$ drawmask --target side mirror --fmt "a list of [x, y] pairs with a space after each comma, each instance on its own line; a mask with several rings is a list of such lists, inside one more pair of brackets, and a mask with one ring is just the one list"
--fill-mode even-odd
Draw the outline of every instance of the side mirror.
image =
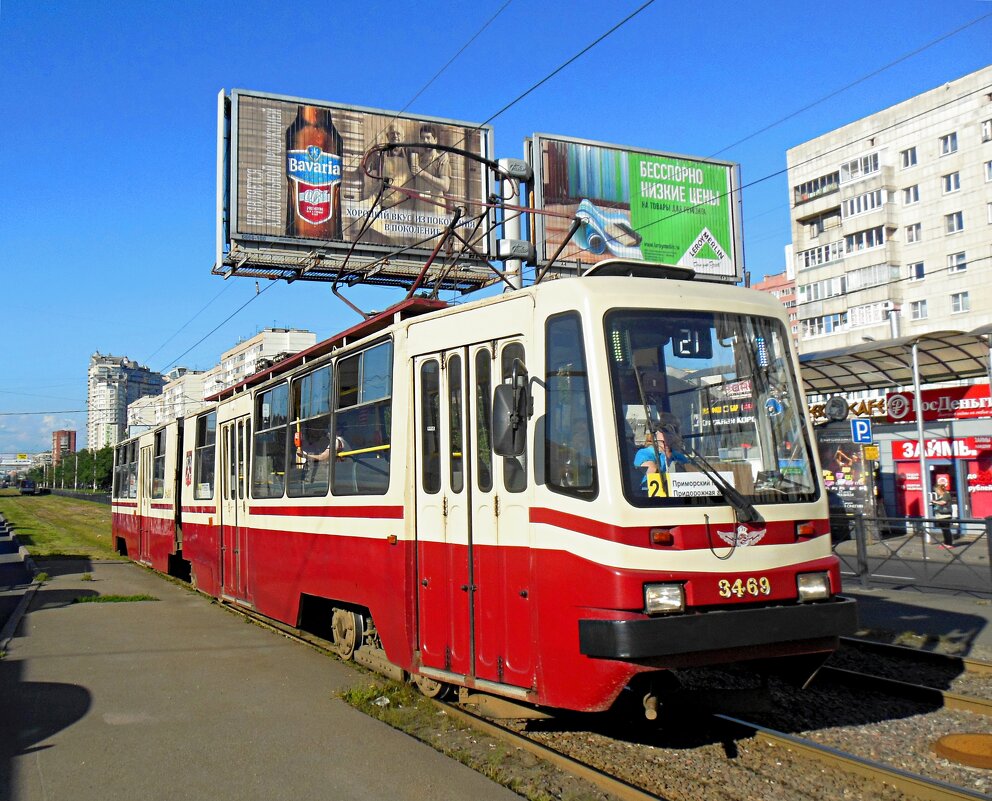
[[495, 387], [493, 406], [493, 448], [496, 455], [504, 457], [516, 457], [525, 454], [526, 446], [528, 401], [526, 373], [522, 371], [518, 374], [517, 365], [514, 365], [513, 378], [511, 384], [500, 384]]

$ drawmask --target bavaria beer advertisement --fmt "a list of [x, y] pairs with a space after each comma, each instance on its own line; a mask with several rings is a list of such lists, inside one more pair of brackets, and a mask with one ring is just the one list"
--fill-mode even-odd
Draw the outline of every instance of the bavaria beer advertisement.
[[[231, 160], [231, 240], [290, 242], [313, 239], [323, 244], [339, 243], [346, 252], [352, 244], [430, 252], [450, 221], [456, 205], [464, 210], [458, 230], [480, 253], [489, 256], [487, 224], [478, 225], [473, 218], [483, 214], [490, 189], [485, 168], [478, 161], [439, 149], [433, 145], [452, 146], [489, 158], [491, 146], [491, 129], [465, 123], [400, 115], [297, 98], [241, 92], [232, 91]], [[406, 144], [392, 149], [374, 151], [363, 170], [363, 159], [373, 145]], [[384, 192], [382, 179], [389, 179]]]
[[636, 259], [649, 262], [685, 266], [714, 279], [737, 283], [742, 279], [739, 172], [733, 163], [639, 150], [537, 133], [532, 140], [536, 208], [549, 213], [536, 215], [538, 258], [549, 259], [561, 244], [575, 217], [582, 223], [559, 258], [589, 265], [610, 258]]

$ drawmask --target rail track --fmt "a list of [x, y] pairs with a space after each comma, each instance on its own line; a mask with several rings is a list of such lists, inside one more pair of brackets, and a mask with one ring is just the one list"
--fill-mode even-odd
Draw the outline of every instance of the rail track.
[[[835, 798], [842, 788], [846, 798], [935, 801], [964, 801], [989, 798], [988, 794], [909, 771], [800, 736], [731, 715], [711, 714], [710, 747], [677, 744], [671, 749], [661, 733], [672, 721], [664, 721], [661, 728], [638, 723], [632, 736], [615, 736], [612, 745], [607, 745], [614, 724], [606, 723], [603, 716], [591, 716], [590, 732], [582, 732], [582, 716], [568, 714], [541, 722], [536, 732], [518, 721], [516, 727], [501, 724], [457, 702], [432, 702], [447, 715], [505, 744], [507, 753], [522, 750], [594, 786], [606, 796], [621, 801], [684, 801], [699, 797], [720, 798], [720, 790], [711, 777], [719, 761], [730, 796], [754, 776], [754, 761], [764, 766], [775, 765], [780, 775], [815, 776], [815, 787], [803, 790], [806, 798]], [[821, 671], [821, 681], [913, 700], [929, 706], [961, 710], [983, 716], [992, 715], [992, 700], [976, 698], [938, 688], [826, 665]], [[221, 606], [275, 632], [329, 655], [335, 655], [327, 640], [275, 622], [229, 604]], [[992, 677], [992, 664], [926, 653], [921, 660], [942, 670]], [[692, 775], [677, 779], [674, 792], [652, 781], [652, 776], [670, 776], [672, 771], [683, 769], [689, 751], [707, 751], [688, 768]], [[856, 641], [858, 647], [905, 661], [920, 654], [912, 649]], [[625, 753], [623, 764], [601, 754], [613, 748]], [[750, 764], [734, 768], [745, 752]], [[636, 765], [651, 762], [652, 771], [637, 770]], [[787, 795], [765, 794], [766, 799], [795, 797]], [[575, 741], [585, 741], [585, 747], [574, 748]], [[723, 754], [714, 756], [714, 747]]]

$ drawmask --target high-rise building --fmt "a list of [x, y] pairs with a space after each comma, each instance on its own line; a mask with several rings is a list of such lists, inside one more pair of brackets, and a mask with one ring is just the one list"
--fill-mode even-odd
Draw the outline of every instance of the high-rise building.
[[801, 350], [817, 351], [879, 339], [945, 330], [971, 330], [992, 322], [992, 305], [982, 301], [992, 278], [992, 67], [987, 67], [790, 149], [787, 158]]
[[76, 431], [72, 430], [59, 430], [52, 433], [52, 465], [57, 467], [64, 455], [76, 453]]
[[87, 426], [88, 448], [98, 449], [115, 444], [124, 433], [127, 419], [126, 411], [128, 405], [143, 396], [161, 394], [165, 377], [126, 357], [96, 353], [91, 357], [88, 374], [88, 415]]
[[798, 349], [798, 321], [796, 291], [796, 282], [788, 269], [779, 273], [765, 276], [761, 281], [753, 284], [752, 288], [770, 294], [779, 299], [785, 308], [788, 315], [790, 335], [794, 343]]

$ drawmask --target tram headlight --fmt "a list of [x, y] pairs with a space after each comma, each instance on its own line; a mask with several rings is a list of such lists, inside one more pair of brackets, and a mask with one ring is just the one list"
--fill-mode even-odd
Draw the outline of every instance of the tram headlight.
[[797, 575], [797, 582], [798, 598], [800, 602], [805, 602], [829, 599], [831, 594], [829, 576], [827, 572], [817, 572], [815, 573], [806, 573]]
[[657, 614], [681, 612], [685, 611], [685, 598], [683, 585], [679, 584], [644, 584], [645, 610], [648, 614]]

